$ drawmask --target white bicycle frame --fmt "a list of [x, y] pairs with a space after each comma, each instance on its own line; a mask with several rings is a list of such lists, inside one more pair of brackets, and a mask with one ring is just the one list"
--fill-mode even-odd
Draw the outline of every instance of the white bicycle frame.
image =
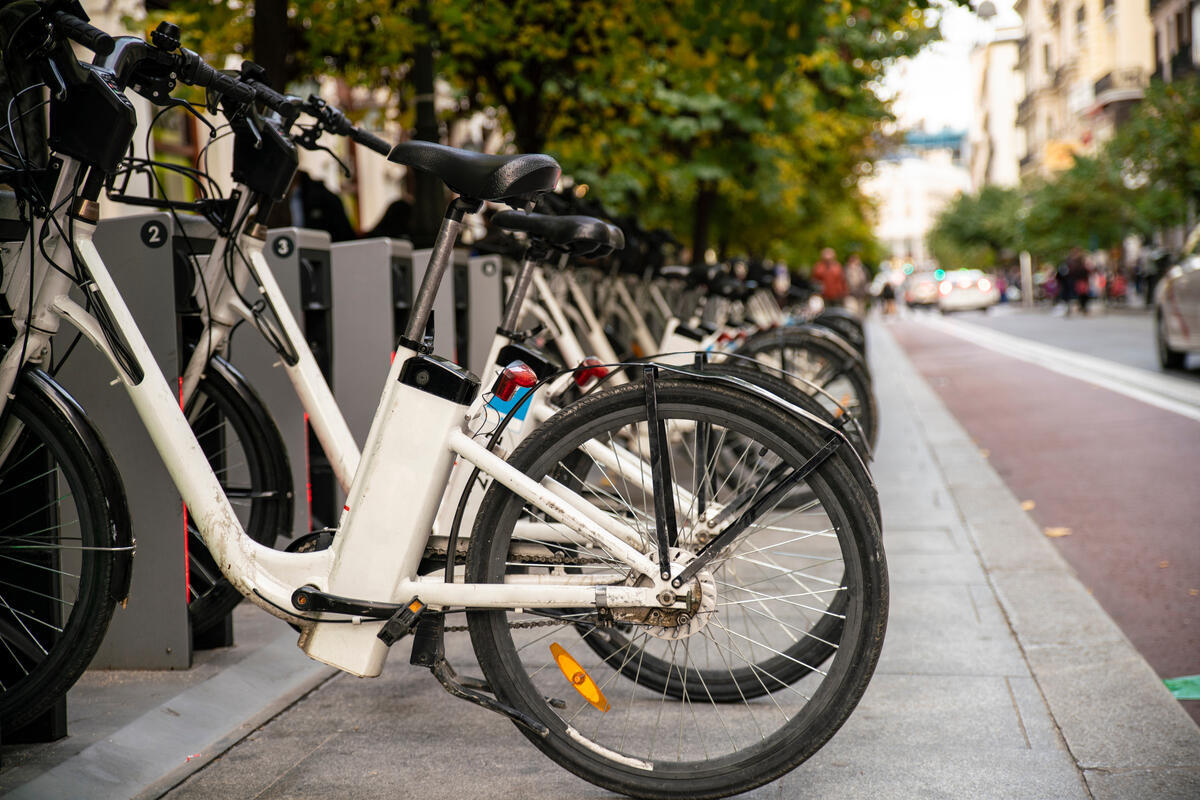
[[[311, 553], [288, 553], [259, 545], [245, 534], [170, 388], [93, 243], [95, 224], [76, 216], [68, 229], [66, 210], [80, 165], [65, 158], [51, 208], [72, 238], [53, 237], [51, 259], [57, 263], [81, 262], [89, 279], [82, 287], [92, 302], [102, 304], [143, 375], [132, 375], [108, 344], [106, 332], [91, 313], [67, 295], [74, 282], [37, 253], [27, 291], [33, 292], [33, 315], [26, 315], [30, 297], [9, 297], [18, 338], [0, 362], [0, 404], [6, 402], [24, 360], [39, 363], [64, 318], [109, 358], [219, 567], [237, 589], [267, 612], [302, 625], [299, 645], [312, 658], [365, 678], [380, 674], [389, 648], [377, 636], [384, 622], [354, 618], [306, 618], [290, 611], [293, 591], [305, 585], [334, 595], [386, 603], [403, 603], [415, 596], [434, 608], [659, 607], [659, 592], [673, 591], [652, 559], [630, 544], [641, 540], [637, 532], [619, 519], [603, 517], [582, 497], [561, 484], [542, 485], [521, 473], [463, 431], [469, 405], [446, 399], [400, 380], [405, 366], [422, 369], [444, 363], [399, 346], [331, 548]], [[604, 548], [635, 574], [645, 576], [644, 587], [629, 586], [608, 576], [596, 576], [593, 586], [575, 576], [518, 576], [502, 584], [447, 583], [437, 576], [418, 577], [417, 570], [455, 458], [469, 462], [585, 541]], [[413, 315], [419, 318], [422, 297], [432, 295], [445, 272], [462, 223], [446, 216]], [[251, 265], [266, 268], [261, 252], [252, 248], [256, 238], [243, 232], [240, 243], [251, 252]], [[0, 436], [0, 443], [14, 439], [15, 419]]]

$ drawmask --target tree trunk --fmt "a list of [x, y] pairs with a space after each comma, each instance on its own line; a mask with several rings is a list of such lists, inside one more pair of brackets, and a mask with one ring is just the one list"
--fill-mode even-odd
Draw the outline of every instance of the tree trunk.
[[705, 255], [709, 247], [709, 237], [712, 212], [718, 196], [716, 181], [702, 180], [697, 183], [697, 195], [695, 200], [692, 245], [692, 266], [700, 266], [705, 264]]
[[289, 77], [287, 73], [288, 33], [287, 0], [255, 0], [255, 12], [252, 37], [252, 50], [254, 62], [264, 68], [269, 85], [277, 91], [283, 91]]
[[[427, 32], [425, 40], [415, 52], [412, 77], [416, 93], [416, 120], [414, 139], [422, 141], [439, 142], [440, 132], [436, 116], [435, 97], [434, 53], [432, 39], [434, 29], [430, 18], [428, 0], [423, 0], [414, 11], [414, 21]], [[413, 247], [420, 248], [432, 247], [446, 207], [446, 195], [442, 182], [435, 176], [425, 171], [414, 171], [414, 206], [412, 224]]]

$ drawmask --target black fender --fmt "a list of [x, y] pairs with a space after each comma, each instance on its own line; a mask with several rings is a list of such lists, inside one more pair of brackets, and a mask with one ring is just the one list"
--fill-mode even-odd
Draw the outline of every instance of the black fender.
[[44, 395], [64, 417], [71, 430], [82, 442], [89, 458], [98, 466], [102, 492], [112, 527], [107, 533], [110, 547], [116, 548], [109, 593], [114, 601], [121, 602], [128, 596], [132, 573], [134, 542], [131, 517], [122, 480], [115, 464], [102, 438], [78, 402], [48, 374], [39, 369], [26, 368], [21, 375], [22, 391], [35, 392]]
[[[274, 421], [264, 403], [240, 370], [224, 358], [214, 353], [205, 366], [204, 376], [225, 382], [231, 390], [238, 394], [253, 415], [253, 422], [268, 440], [267, 452], [271, 454], [274, 469], [278, 470], [291, 481], [291, 466], [285, 443]], [[283, 503], [284, 517], [280, 523], [281, 529], [290, 533], [293, 525], [295, 505], [289, 497], [289, 502]]]
[[[853, 312], [845, 308], [836, 306], [825, 308], [813, 321], [816, 325], [828, 328], [835, 331], [860, 352], [864, 352], [866, 344], [865, 330], [862, 319]], [[848, 328], [854, 331], [853, 335], [847, 334], [843, 336], [843, 331]]]
[[865, 373], [870, 381], [870, 372], [861, 353], [842, 337], [828, 328], [808, 323], [782, 326], [755, 333], [741, 343], [733, 352], [737, 353], [754, 343], [765, 341], [782, 340], [790, 335], [799, 338], [809, 337], [820, 340], [831, 345], [844, 354], [847, 360], [863, 367]]
[[857, 466], [874, 487], [873, 479], [861, 455], [848, 438], [842, 429], [808, 410], [800, 408], [766, 389], [742, 378], [727, 374], [688, 367], [681, 367], [658, 364], [659, 371], [666, 376], [715, 383], [746, 393], [808, 423], [826, 437], [826, 441], [836, 441], [835, 449], [843, 453], [849, 453], [845, 458], [857, 460]]

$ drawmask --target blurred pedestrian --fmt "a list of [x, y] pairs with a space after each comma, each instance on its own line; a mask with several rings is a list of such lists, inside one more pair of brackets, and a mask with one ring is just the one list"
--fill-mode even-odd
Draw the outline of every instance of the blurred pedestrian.
[[885, 317], [889, 317], [893, 315], [895, 311], [896, 288], [889, 275], [889, 278], [883, 282], [880, 292], [880, 298], [883, 303], [883, 313]]
[[[1086, 316], [1088, 303], [1090, 298], [1090, 280], [1091, 270], [1086, 257], [1081, 248], [1077, 246], [1072, 248], [1066, 262], [1067, 274], [1065, 283], [1078, 298], [1081, 313]], [[1070, 312], [1069, 299], [1068, 301], [1068, 316]]]
[[1069, 259], [1064, 259], [1056, 268], [1055, 280], [1056, 292], [1053, 303], [1056, 307], [1061, 302], [1064, 306], [1064, 313], [1069, 315], [1072, 296], [1071, 283], [1069, 279], [1070, 268]]
[[845, 273], [841, 265], [836, 259], [835, 251], [831, 248], [824, 248], [821, 253], [821, 257], [814, 265], [812, 271], [812, 278], [819, 286], [822, 297], [827, 305], [842, 305], [849, 291]]
[[854, 310], [860, 314], [865, 313], [867, 305], [869, 276], [866, 269], [857, 253], [850, 255], [845, 268], [846, 278], [849, 294], [853, 301]]
[[322, 181], [301, 170], [297, 172], [285, 202], [274, 204], [268, 223], [270, 228], [292, 226], [326, 231], [334, 243], [356, 238], [357, 234], [350, 222], [341, 198], [327, 187]]

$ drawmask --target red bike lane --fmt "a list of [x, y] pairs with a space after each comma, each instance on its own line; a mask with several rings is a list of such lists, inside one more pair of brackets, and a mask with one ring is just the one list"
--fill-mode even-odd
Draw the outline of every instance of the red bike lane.
[[[1028, 512], [1041, 528], [1059, 534], [1053, 541], [1083, 582], [1162, 678], [1200, 674], [1200, 423], [1109, 390], [989, 350], [917, 323], [902, 321], [888, 327], [918, 369], [1020, 500], [1034, 503]], [[1183, 703], [1194, 719], [1200, 722], [1200, 700]]]

